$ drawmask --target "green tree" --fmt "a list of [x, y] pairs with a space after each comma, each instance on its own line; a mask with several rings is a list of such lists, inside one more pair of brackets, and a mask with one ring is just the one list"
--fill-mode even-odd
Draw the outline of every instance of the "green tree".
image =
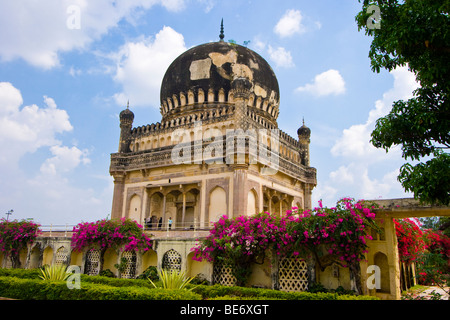
[[378, 73], [383, 69], [390, 71], [400, 66], [407, 66], [415, 75], [420, 87], [413, 92], [413, 99], [395, 101], [389, 114], [377, 120], [376, 126], [372, 134], [371, 142], [375, 147], [387, 150], [394, 146], [401, 146], [403, 158], [407, 161], [401, 168], [398, 178], [405, 190], [413, 192], [416, 199], [423, 202], [448, 205], [450, 201], [450, 156], [448, 152], [450, 145], [450, 104], [449, 100], [450, 78], [450, 20], [448, 15], [450, 7], [450, 0], [358, 0], [362, 5], [362, 9], [355, 17], [359, 30], [365, 29], [365, 34], [373, 38], [369, 52], [372, 70]]

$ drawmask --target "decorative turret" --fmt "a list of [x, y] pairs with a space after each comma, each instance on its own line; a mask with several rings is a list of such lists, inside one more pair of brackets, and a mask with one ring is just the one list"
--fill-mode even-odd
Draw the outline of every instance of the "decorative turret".
[[127, 108], [120, 113], [120, 127], [121, 131], [120, 134], [119, 149], [119, 153], [123, 153], [130, 152], [131, 132], [133, 122], [134, 118], [134, 113], [130, 110], [129, 109], [129, 101], [127, 104]]
[[300, 145], [300, 149], [299, 152], [301, 160], [301, 164], [308, 166], [310, 165], [310, 161], [309, 150], [310, 140], [311, 130], [305, 125], [304, 118], [303, 120], [303, 125], [299, 128], [297, 132], [299, 140]]

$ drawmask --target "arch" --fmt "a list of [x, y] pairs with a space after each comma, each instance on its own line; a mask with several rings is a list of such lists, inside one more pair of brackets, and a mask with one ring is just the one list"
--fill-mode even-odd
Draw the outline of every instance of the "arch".
[[116, 268], [115, 265], [120, 262], [118, 260], [118, 255], [117, 251], [112, 248], [107, 248], [109, 249], [106, 249], [103, 255], [103, 263], [102, 270], [106, 270], [108, 269], [113, 272], [117, 269]]
[[83, 253], [79, 251], [73, 249], [70, 255], [70, 265], [76, 265], [81, 266], [82, 264], [83, 257]]
[[280, 214], [280, 201], [281, 201], [278, 196], [272, 196], [272, 198], [270, 200], [270, 207], [272, 212], [269, 213], [274, 214], [275, 214], [279, 216]]
[[209, 209], [209, 214], [210, 220], [211, 222], [218, 221], [221, 216], [226, 215], [227, 215], [228, 212], [227, 207], [227, 198], [225, 190], [221, 187], [217, 186], [212, 190], [210, 194]]
[[151, 249], [147, 250], [142, 256], [142, 270], [146, 270], [147, 268], [151, 266], [155, 266], [156, 268], [158, 260], [157, 259], [157, 252]]
[[134, 251], [126, 251], [122, 253], [121, 262], [122, 263], [123, 261], [124, 265], [124, 269], [121, 272], [121, 278], [125, 278], [130, 279], [134, 278], [136, 274], [137, 258], [136, 252]]
[[129, 218], [138, 222], [139, 224], [141, 221], [141, 197], [138, 195], [136, 194], [131, 197], [130, 202], [129, 208], [128, 217]]
[[163, 256], [162, 264], [162, 268], [169, 271], [175, 270], [176, 271], [181, 271], [181, 264], [182, 260], [181, 256], [178, 252], [173, 249], [168, 250]]
[[383, 253], [381, 252], [377, 252], [374, 256], [374, 264], [380, 268], [380, 289], [377, 289], [377, 292], [390, 293], [390, 282], [389, 269], [388, 260], [387, 256]]
[[93, 248], [91, 248], [91, 249], [87, 251], [86, 256], [85, 270], [85, 274], [90, 275], [98, 275], [100, 271], [101, 265], [100, 267], [101, 259], [101, 254], [100, 250]]
[[29, 250], [25, 247], [21, 249], [19, 253], [19, 258], [20, 266], [23, 268], [25, 266], [27, 259], [28, 251]]
[[52, 265], [53, 257], [53, 248], [51, 246], [47, 246], [44, 250], [43, 255], [43, 265]]
[[206, 279], [209, 270], [207, 270], [208, 266], [209, 266], [209, 262], [205, 261], [197, 261], [193, 259], [195, 255], [195, 252], [190, 252], [187, 257], [187, 275], [190, 277], [197, 277], [200, 279]]
[[251, 216], [256, 214], [257, 213], [257, 209], [258, 199], [256, 191], [253, 189], [252, 189], [248, 192], [247, 201], [247, 208], [246, 212], [247, 216]]
[[58, 265], [65, 265], [67, 264], [68, 256], [68, 250], [63, 246], [62, 246], [57, 249], [55, 257], [55, 264]]
[[287, 211], [291, 209], [291, 207], [290, 207], [288, 202], [285, 200], [283, 200], [282, 203], [281, 215], [285, 215]]
[[40, 244], [38, 244], [34, 246], [31, 251], [29, 261], [29, 268], [32, 269], [40, 267], [41, 262], [40, 259], [40, 252], [41, 252], [40, 248]]

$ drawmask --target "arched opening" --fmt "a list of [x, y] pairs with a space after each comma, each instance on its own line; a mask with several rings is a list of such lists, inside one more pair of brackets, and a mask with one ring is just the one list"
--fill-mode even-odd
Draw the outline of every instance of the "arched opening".
[[164, 269], [170, 271], [174, 270], [175, 271], [181, 271], [181, 255], [176, 251], [172, 249], [171, 249], [164, 254], [162, 264], [162, 269]]
[[121, 274], [120, 273], [122, 279], [123, 278], [130, 279], [135, 278], [136, 272], [137, 257], [135, 251], [126, 251], [122, 253], [121, 262], [122, 267]]
[[247, 208], [246, 212], [247, 216], [251, 216], [256, 214], [257, 212], [257, 195], [255, 190], [253, 189], [248, 192], [247, 203]]
[[383, 253], [381, 252], [377, 252], [374, 256], [374, 264], [380, 268], [380, 289], [377, 289], [377, 292], [390, 293], [390, 283], [389, 268], [387, 256]]
[[109, 270], [114, 273], [117, 277], [118, 276], [116, 267], [115, 265], [119, 263], [118, 258], [118, 254], [115, 249], [109, 248], [104, 252], [103, 257], [103, 265], [102, 270]]
[[139, 223], [141, 223], [141, 197], [138, 195], [133, 195], [131, 199], [130, 200], [129, 210], [128, 217], [129, 218], [138, 222]]
[[150, 249], [142, 255], [142, 270], [146, 270], [148, 267], [152, 266], [156, 267], [157, 265], [157, 254], [154, 250]]
[[100, 265], [100, 258], [101, 260], [100, 254], [100, 250], [92, 248], [86, 254], [85, 274], [90, 275], [98, 275], [100, 271], [101, 266]]
[[57, 265], [65, 265], [67, 264], [68, 254], [68, 250], [63, 246], [62, 246], [56, 250], [55, 263]]
[[43, 265], [52, 265], [53, 257], [53, 249], [49, 246], [45, 248], [43, 254]]
[[210, 194], [209, 209], [209, 214], [210, 222], [214, 222], [219, 220], [221, 216], [226, 215], [227, 215], [227, 203], [226, 199], [227, 199], [225, 190], [224, 189], [220, 187], [215, 187]]
[[35, 245], [31, 251], [29, 263], [29, 268], [32, 269], [40, 267], [40, 245], [38, 244], [36, 245]]
[[162, 214], [163, 206], [163, 201], [164, 197], [162, 193], [158, 192], [156, 192], [150, 196], [149, 203], [150, 208], [149, 209], [149, 213], [150, 220], [147, 224], [147, 225], [150, 229], [157, 230], [162, 228], [163, 220], [162, 222], [163, 212]]

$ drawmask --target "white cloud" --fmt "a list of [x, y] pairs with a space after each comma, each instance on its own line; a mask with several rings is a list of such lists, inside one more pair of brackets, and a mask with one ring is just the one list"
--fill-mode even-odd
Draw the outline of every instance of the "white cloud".
[[[103, 199], [110, 200], [112, 195], [111, 188], [111, 181], [106, 182], [107, 186], [104, 190], [96, 191], [92, 189], [77, 187], [70, 178], [75, 169], [90, 162], [88, 151], [75, 146], [69, 147], [63, 145], [58, 136], [73, 130], [67, 112], [58, 107], [54, 99], [44, 96], [44, 106], [40, 107], [36, 105], [22, 106], [23, 100], [21, 92], [9, 82], [0, 82], [0, 151], [0, 204], [15, 209], [13, 219], [34, 218], [39, 222], [50, 224], [77, 223], [82, 219], [88, 220], [106, 216], [111, 202]], [[52, 155], [36, 166], [28, 158], [33, 154], [35, 158], [40, 158], [36, 154], [39, 149], [41, 156], [49, 151]], [[25, 169], [24, 162], [29, 166]]]
[[[394, 79], [393, 87], [384, 93], [382, 98], [376, 101], [373, 109], [369, 112], [367, 121], [362, 124], [356, 124], [344, 130], [336, 140], [330, 151], [334, 158], [334, 163], [342, 163], [339, 167], [330, 173], [328, 178], [323, 184], [337, 192], [330, 192], [337, 197], [334, 202], [340, 198], [348, 196], [363, 199], [390, 198], [412, 196], [408, 193], [405, 193], [402, 186], [397, 180], [399, 168], [404, 162], [398, 147], [390, 150], [389, 153], [374, 147], [370, 142], [370, 135], [374, 128], [376, 120], [388, 113], [394, 101], [401, 99], [407, 99], [411, 97], [413, 91], [418, 85], [415, 81], [415, 76], [405, 68], [398, 68], [390, 73]], [[324, 187], [318, 190], [322, 196], [324, 192]]]
[[273, 31], [281, 37], [289, 37], [295, 34], [300, 34], [306, 32], [305, 28], [302, 24], [302, 20], [303, 18], [301, 12], [298, 10], [291, 9], [286, 11], [286, 12], [276, 25]]
[[387, 154], [384, 150], [375, 148], [370, 142], [370, 136], [375, 126], [376, 120], [389, 112], [394, 101], [401, 99], [409, 99], [412, 95], [412, 91], [416, 89], [418, 85], [415, 80], [414, 74], [408, 71], [406, 67], [402, 67], [391, 72], [394, 78], [394, 84], [393, 88], [383, 94], [383, 98], [375, 102], [375, 108], [369, 112], [368, 120], [363, 124], [356, 124], [347, 129], [343, 129], [342, 136], [336, 142], [331, 151], [332, 155], [352, 158], [356, 157], [378, 162], [379, 159], [384, 159], [388, 156], [399, 155], [399, 148], [394, 148]]
[[[21, 58], [32, 65], [46, 69], [52, 68], [60, 65], [59, 53], [76, 49], [82, 50], [113, 28], [123, 19], [133, 22], [135, 18], [140, 16], [138, 12], [149, 9], [153, 6], [158, 4], [163, 6], [170, 11], [180, 11], [185, 7], [184, 0], [136, 0], [124, 1], [102, 0], [91, 1], [81, 0], [62, 0], [58, 1], [48, 0], [35, 1], [31, 0], [22, 0], [20, 1], [2, 1], [0, 16], [0, 58], [5, 61], [10, 61], [17, 58]], [[76, 8], [75, 12], [70, 8]]]
[[297, 88], [296, 91], [299, 92], [308, 92], [316, 96], [338, 95], [345, 93], [346, 89], [345, 86], [345, 82], [338, 70], [331, 69], [320, 74], [316, 75], [312, 83]]
[[348, 169], [350, 168], [346, 166], [342, 166], [338, 168], [338, 170], [331, 172], [329, 176], [330, 176], [331, 181], [339, 183], [350, 183], [350, 184], [354, 182], [354, 177], [353, 173]]
[[294, 65], [293, 59], [291, 53], [284, 48], [283, 47], [279, 47], [276, 49], [269, 45], [268, 48], [268, 53], [270, 57], [270, 59], [274, 62], [277, 67], [283, 67], [287, 68], [295, 66]]
[[186, 50], [183, 35], [166, 26], [154, 37], [150, 37], [137, 42], [129, 42], [122, 46], [119, 51], [114, 55], [116, 62], [116, 68], [114, 78], [116, 82], [122, 85], [123, 91], [114, 95], [117, 104], [125, 105], [128, 99], [133, 107], [138, 106], [146, 106], [151, 105], [157, 107], [160, 105], [159, 99], [161, 82], [164, 75], [171, 62], [182, 53]]
[[50, 152], [52, 153], [53, 157], [47, 159], [41, 166], [40, 171], [45, 174], [50, 175], [56, 175], [59, 173], [63, 173], [71, 171], [76, 168], [80, 164], [86, 164], [90, 163], [90, 159], [87, 157], [89, 152], [85, 149], [81, 150], [74, 146], [70, 148], [66, 146], [61, 146], [55, 145], [50, 148]]
[[60, 143], [56, 137], [57, 134], [72, 131], [73, 129], [66, 111], [58, 108], [52, 98], [44, 97], [45, 108], [41, 108], [36, 105], [26, 106], [21, 108], [23, 101], [20, 91], [10, 83], [6, 82], [0, 82], [0, 150], [8, 150], [0, 154], [0, 164], [13, 163], [17, 162], [21, 157], [27, 153], [33, 153], [38, 149], [45, 146], [49, 147]]

